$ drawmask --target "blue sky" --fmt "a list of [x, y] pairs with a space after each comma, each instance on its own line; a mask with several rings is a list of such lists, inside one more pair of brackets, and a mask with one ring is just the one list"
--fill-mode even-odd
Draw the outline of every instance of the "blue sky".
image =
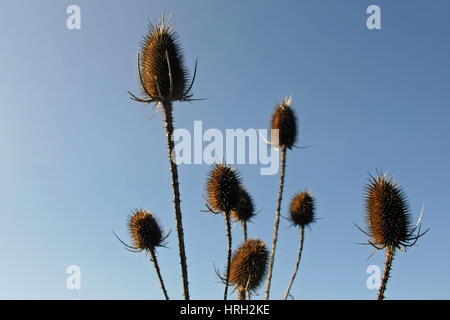
[[[198, 57], [198, 71], [193, 93], [206, 101], [175, 104], [175, 127], [192, 130], [195, 119], [203, 121], [203, 128], [267, 128], [276, 103], [291, 93], [300, 124], [299, 145], [311, 147], [289, 151], [282, 214], [287, 215], [288, 201], [294, 193], [308, 186], [317, 199], [317, 214], [321, 219], [307, 232], [299, 274], [291, 292], [296, 299], [376, 299], [376, 291], [366, 288], [366, 268], [371, 265], [383, 267], [384, 254], [380, 252], [367, 261], [371, 248], [355, 244], [367, 239], [352, 223], [364, 224], [363, 187], [375, 169], [388, 169], [407, 193], [414, 221], [425, 203], [423, 225], [432, 229], [406, 254], [398, 252], [385, 296], [392, 299], [450, 299], [450, 265], [448, 229], [450, 222], [450, 152], [448, 147], [450, 108], [450, 5], [448, 1], [330, 1], [119, 1], [42, 1], [2, 1], [0, 5], [0, 35], [2, 40], [0, 88], [0, 299], [163, 299], [154, 269], [145, 254], [135, 255], [123, 249], [110, 230], [128, 240], [126, 221], [131, 209], [139, 206], [155, 212], [166, 230], [172, 229], [168, 249], [162, 248], [157, 253], [170, 298], [182, 299], [182, 290], [169, 168], [161, 113], [149, 121], [152, 111], [129, 99], [127, 89], [137, 93], [136, 53], [149, 21], [159, 20], [163, 10], [171, 14], [183, 48], [187, 67], [192, 69]], [[226, 259], [226, 240], [224, 218], [201, 212], [208, 165], [184, 165], [179, 168], [191, 297], [195, 299], [221, 299], [224, 292], [213, 271], [212, 260], [223, 270]], [[249, 237], [259, 237], [271, 245], [279, 176], [260, 176], [258, 164], [237, 167], [260, 212], [249, 228]], [[282, 219], [270, 298], [282, 298], [296, 262], [299, 232]], [[366, 29], [366, 8], [373, 3], [381, 6], [382, 30]], [[66, 8], [73, 3], [81, 7], [81, 30], [66, 29]], [[81, 290], [68, 290], [66, 269], [70, 264], [81, 267]], [[239, 224], [233, 228], [234, 244], [239, 244], [243, 238]]]

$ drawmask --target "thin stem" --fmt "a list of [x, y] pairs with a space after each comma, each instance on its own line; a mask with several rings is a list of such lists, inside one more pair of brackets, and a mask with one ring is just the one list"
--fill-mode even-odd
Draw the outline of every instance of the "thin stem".
[[180, 261], [182, 272], [184, 295], [185, 300], [189, 300], [189, 286], [184, 239], [184, 234], [182, 222], [182, 215], [180, 205], [180, 197], [178, 175], [177, 165], [172, 158], [172, 154], [174, 154], [174, 142], [172, 139], [174, 129], [173, 126], [172, 103], [166, 99], [163, 103], [163, 110], [165, 125], [167, 133], [167, 140], [169, 159], [172, 178], [172, 184], [174, 195], [174, 205], [179, 246]]
[[154, 247], [148, 251], [151, 253], [151, 260], [153, 261], [161, 286], [161, 288], [164, 294], [166, 300], [170, 300], [169, 299], [164, 283], [164, 282], [161, 275], [159, 266], [157, 260]]
[[286, 300], [289, 295], [289, 293], [295, 279], [299, 266], [301, 259], [302, 252], [303, 248], [304, 236], [304, 226], [301, 226], [300, 229], [301, 236], [300, 237], [300, 241], [298, 258], [291, 280], [284, 297], [284, 300]]
[[245, 290], [240, 288], [238, 291], [238, 296], [239, 300], [246, 300], [246, 296], [245, 292], [246, 292]]
[[232, 237], [231, 230], [230, 213], [226, 211], [225, 216], [226, 223], [228, 242], [227, 265], [226, 274], [226, 278], [224, 296], [224, 300], [227, 300], [227, 296], [229, 284], [230, 272], [231, 261], [232, 247]]
[[[239, 300], [246, 300], [246, 291], [247, 291], [251, 276], [248, 279], [246, 287], [239, 287], [238, 290], [238, 296]], [[244, 233], [245, 243], [247, 240], [247, 227], [245, 219], [242, 223], [244, 231]], [[249, 291], [248, 295], [249, 301], [251, 298], [251, 294]]]
[[285, 170], [286, 156], [286, 149], [283, 145], [281, 148], [281, 171], [280, 176], [279, 193], [278, 197], [276, 215], [275, 219], [274, 234], [271, 255], [270, 259], [269, 270], [267, 278], [267, 284], [265, 296], [265, 300], [268, 300], [269, 298], [270, 289], [273, 269], [275, 255], [277, 240], [278, 232], [280, 217], [281, 204], [284, 185]]
[[390, 272], [392, 267], [392, 263], [394, 258], [395, 252], [395, 248], [393, 247], [388, 247], [386, 251], [386, 255], [385, 268], [381, 284], [378, 295], [378, 300], [384, 300], [385, 296], [384, 297], [384, 293], [386, 289], [387, 283], [390, 277]]
[[246, 242], [248, 238], [247, 235], [247, 225], [246, 221], [243, 221], [242, 224], [244, 235], [244, 242]]

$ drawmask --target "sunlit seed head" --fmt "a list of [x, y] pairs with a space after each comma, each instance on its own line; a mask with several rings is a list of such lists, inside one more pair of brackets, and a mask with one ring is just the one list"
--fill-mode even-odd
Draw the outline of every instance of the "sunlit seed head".
[[241, 194], [240, 179], [239, 175], [234, 168], [224, 164], [214, 164], [210, 170], [207, 185], [208, 201], [214, 210], [226, 213], [237, 207]]
[[232, 214], [233, 218], [237, 221], [243, 222], [247, 222], [251, 221], [255, 214], [255, 210], [253, 200], [251, 196], [245, 188], [241, 187], [240, 190], [240, 195], [238, 205], [232, 210]]
[[[167, 21], [163, 15], [162, 20], [155, 26], [150, 24], [148, 33], [145, 37], [141, 45], [140, 63], [142, 82], [146, 89], [141, 88], [144, 95], [150, 96], [161, 102], [165, 99], [169, 99], [175, 101], [182, 99], [186, 91], [187, 84], [188, 72], [184, 65], [182, 50], [175, 32], [173, 24]], [[170, 97], [170, 80], [168, 59], [170, 63], [170, 69], [172, 76], [172, 97]]]
[[315, 200], [311, 192], [306, 190], [296, 194], [292, 199], [290, 206], [290, 219], [293, 225], [304, 227], [309, 225], [315, 221]]
[[148, 211], [140, 209], [135, 209], [129, 219], [129, 223], [128, 224], [130, 233], [133, 240], [136, 248], [140, 250], [149, 250], [162, 245], [163, 239], [163, 233], [154, 215]]
[[275, 111], [272, 117], [271, 126], [272, 130], [272, 142], [275, 146], [284, 147], [288, 149], [292, 148], [296, 140], [297, 132], [297, 119], [292, 107], [292, 97], [283, 99], [282, 103], [277, 106]]
[[374, 244], [381, 247], [395, 247], [399, 248], [410, 240], [411, 232], [410, 213], [406, 196], [399, 185], [394, 181], [392, 177], [388, 177], [387, 172], [383, 174], [379, 174], [375, 177], [371, 176], [370, 181], [366, 188], [365, 201], [366, 199], [366, 218], [368, 230]]
[[230, 272], [230, 282], [234, 284], [237, 288], [251, 292], [256, 291], [263, 281], [266, 272], [268, 261], [268, 250], [267, 250], [264, 242], [256, 238], [257, 239], [250, 239], [243, 243], [234, 253], [231, 261]]

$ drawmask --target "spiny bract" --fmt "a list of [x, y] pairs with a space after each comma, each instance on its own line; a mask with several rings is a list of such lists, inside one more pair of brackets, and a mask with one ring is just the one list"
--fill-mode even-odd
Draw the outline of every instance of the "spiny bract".
[[309, 225], [315, 221], [315, 201], [313, 195], [307, 190], [295, 194], [291, 201], [290, 208], [290, 219], [294, 225], [302, 227]]
[[215, 164], [210, 171], [209, 178], [207, 186], [207, 190], [209, 198], [208, 201], [214, 210], [225, 213], [229, 212], [238, 206], [240, 195], [240, 178], [237, 172], [229, 166], [224, 164]]
[[237, 221], [246, 222], [250, 221], [253, 216], [255, 215], [254, 208], [253, 199], [245, 188], [241, 187], [240, 190], [240, 198], [237, 207], [232, 210], [232, 214], [233, 218]]
[[369, 234], [373, 239], [373, 244], [382, 247], [395, 247], [399, 248], [405, 245], [411, 238], [411, 232], [410, 213], [407, 201], [407, 197], [398, 184], [394, 182], [393, 178], [387, 176], [387, 173], [375, 177], [371, 176], [370, 182], [366, 188], [366, 205], [367, 215], [366, 217]]
[[[142, 94], [146, 95], [151, 99], [161, 102], [165, 99], [173, 101], [183, 100], [185, 96], [187, 84], [188, 72], [184, 65], [182, 50], [178, 41], [178, 38], [174, 30], [174, 26], [166, 21], [163, 15], [163, 19], [156, 26], [150, 25], [148, 33], [145, 37], [141, 45], [140, 66], [140, 72], [142, 79]], [[170, 96], [171, 79], [169, 73], [169, 62], [170, 64], [170, 70], [172, 77], [172, 96]]]
[[297, 120], [294, 112], [291, 106], [292, 101], [292, 97], [283, 99], [282, 103], [278, 105], [273, 115], [271, 124], [272, 130], [278, 130], [278, 136], [276, 135], [276, 131], [272, 131], [272, 143], [276, 146], [284, 147], [288, 149], [292, 148], [296, 140], [297, 130]]
[[240, 289], [245, 291], [254, 292], [261, 284], [266, 272], [268, 261], [268, 252], [264, 242], [256, 238], [257, 239], [250, 239], [245, 242], [237, 249], [232, 258], [230, 272], [230, 282]]
[[163, 240], [163, 233], [154, 215], [148, 211], [140, 209], [135, 209], [129, 220], [129, 230], [134, 241], [136, 248], [143, 250], [149, 250], [162, 245]]

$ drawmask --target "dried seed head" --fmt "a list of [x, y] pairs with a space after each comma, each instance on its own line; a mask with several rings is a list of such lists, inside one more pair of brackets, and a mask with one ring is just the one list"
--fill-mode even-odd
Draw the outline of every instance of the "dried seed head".
[[252, 292], [256, 291], [261, 284], [265, 275], [268, 262], [268, 252], [264, 242], [258, 239], [249, 239], [238, 248], [233, 255], [230, 268], [230, 282], [240, 289]]
[[284, 147], [290, 149], [292, 148], [296, 140], [297, 130], [297, 120], [294, 112], [291, 106], [292, 97], [283, 99], [282, 103], [278, 105], [272, 117], [271, 126], [273, 130], [278, 130], [278, 137], [275, 132], [272, 132], [272, 143], [276, 146]]
[[315, 201], [313, 196], [310, 191], [306, 190], [296, 194], [291, 200], [290, 209], [290, 219], [294, 225], [302, 227], [307, 226], [315, 221]]
[[366, 205], [367, 215], [366, 217], [369, 234], [373, 239], [373, 244], [382, 248], [386, 247], [399, 248], [405, 245], [411, 238], [412, 228], [411, 230], [410, 213], [406, 196], [398, 184], [393, 181], [392, 177], [388, 177], [387, 172], [382, 175], [377, 174], [377, 177], [371, 176], [370, 182], [366, 188]]
[[230, 211], [237, 207], [240, 197], [240, 178], [236, 171], [228, 165], [222, 164], [215, 164], [210, 171], [207, 186], [207, 190], [209, 198], [208, 201], [214, 210], [225, 213]]
[[157, 221], [155, 216], [151, 213], [147, 211], [140, 209], [135, 209], [130, 217], [129, 222], [129, 230], [134, 241], [136, 248], [140, 250], [149, 250], [162, 245], [163, 240], [164, 240], [162, 231]]
[[233, 209], [231, 213], [232, 213], [233, 218], [237, 221], [246, 222], [250, 221], [255, 214], [255, 211], [252, 197], [250, 195], [245, 188], [241, 187], [240, 190], [240, 196], [239, 201], [237, 207]]
[[[145, 37], [141, 45], [140, 64], [140, 71], [142, 79], [142, 93], [150, 98], [160, 102], [165, 99], [173, 101], [182, 100], [186, 92], [188, 73], [184, 65], [183, 56], [182, 52], [173, 24], [166, 22], [164, 16], [156, 26], [150, 25], [148, 33]], [[172, 96], [170, 91], [171, 85], [172, 80]], [[172, 76], [170, 79], [170, 72]]]

